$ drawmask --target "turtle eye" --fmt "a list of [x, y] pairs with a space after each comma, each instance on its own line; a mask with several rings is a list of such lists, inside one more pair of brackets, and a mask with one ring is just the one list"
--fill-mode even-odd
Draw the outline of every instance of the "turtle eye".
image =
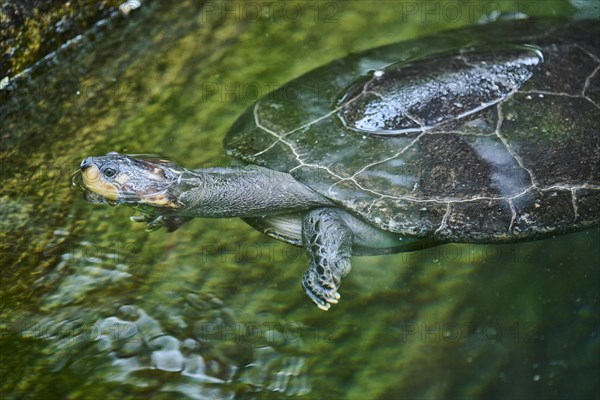
[[105, 177], [110, 178], [114, 177], [117, 173], [117, 172], [115, 169], [111, 168], [107, 168], [103, 170], [103, 173]]

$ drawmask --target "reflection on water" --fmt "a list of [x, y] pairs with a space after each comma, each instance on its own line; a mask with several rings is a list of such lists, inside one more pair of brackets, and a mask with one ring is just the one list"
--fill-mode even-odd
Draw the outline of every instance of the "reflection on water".
[[64, 254], [54, 271], [43, 279], [56, 282], [54, 292], [46, 296], [41, 306], [42, 314], [30, 314], [27, 319], [4, 325], [6, 337], [12, 340], [33, 340], [46, 343], [49, 352], [43, 357], [50, 371], [57, 373], [79, 368], [82, 360], [93, 356], [95, 368], [85, 368], [86, 379], [96, 382], [120, 383], [135, 393], [139, 390], [183, 394], [193, 399], [220, 398], [233, 398], [234, 393], [272, 392], [298, 396], [311, 391], [306, 375], [306, 358], [296, 354], [303, 343], [299, 333], [290, 333], [291, 327], [239, 322], [233, 311], [214, 295], [191, 292], [172, 293], [180, 297], [173, 309], [162, 309], [165, 314], [154, 317], [138, 306], [112, 304], [113, 316], [108, 309], [97, 314], [91, 298], [111, 293], [110, 298], [97, 300], [96, 304], [121, 300], [120, 292], [127, 290], [127, 281], [133, 278], [119, 253], [107, 253], [103, 256], [88, 243], [83, 243], [71, 254]]
[[[128, 318], [109, 317], [98, 323], [100, 350], [107, 353], [114, 367], [104, 379], [144, 387], [149, 385], [149, 377], [156, 376], [162, 371], [181, 374], [174, 379], [168, 379], [171, 383], [159, 385], [158, 390], [168, 392], [178, 392], [195, 399], [219, 398], [232, 398], [231, 387], [237, 384], [238, 390], [259, 391], [271, 391], [294, 395], [309, 393], [309, 389], [303, 368], [305, 364], [302, 357], [286, 356], [277, 351], [263, 339], [252, 337], [256, 342], [261, 341], [266, 342], [252, 352], [249, 348], [244, 356], [250, 358], [250, 363], [240, 368], [230, 364], [228, 360], [214, 359], [210, 349], [214, 344], [206, 335], [208, 326], [223, 328], [217, 321], [203, 321], [196, 325], [197, 336], [181, 340], [164, 332], [159, 322], [134, 306], [124, 306], [119, 309], [119, 313], [127, 314]], [[231, 320], [226, 333], [233, 339], [240, 340], [248, 333], [239, 329]], [[217, 330], [210, 330], [221, 344], [225, 336]]]
[[213, 2], [203, 9], [193, 1], [145, 4], [108, 30], [78, 42], [75, 47], [1, 94], [2, 180], [0, 216], [2, 255], [0, 326], [3, 358], [1, 392], [6, 398], [286, 398], [590, 398], [598, 395], [598, 383], [600, 230], [596, 229], [537, 242], [497, 246], [451, 244], [411, 253], [353, 259], [353, 271], [344, 282], [342, 302], [326, 314], [315, 309], [302, 292], [299, 281], [307, 265], [302, 251], [258, 234], [239, 220], [195, 220], [173, 233], [144, 231], [143, 225], [130, 223], [131, 208], [89, 205], [71, 188], [70, 175], [84, 156], [114, 152], [164, 154], [189, 168], [225, 165], [221, 141], [233, 120], [256, 98], [248, 88], [275, 87], [313, 67], [353, 51], [452, 26], [452, 21], [424, 21], [416, 17], [404, 19], [400, 2], [381, 7], [369, 2], [293, 3], [304, 11], [298, 17], [253, 17], [239, 4], [228, 14], [220, 13], [225, 3]]

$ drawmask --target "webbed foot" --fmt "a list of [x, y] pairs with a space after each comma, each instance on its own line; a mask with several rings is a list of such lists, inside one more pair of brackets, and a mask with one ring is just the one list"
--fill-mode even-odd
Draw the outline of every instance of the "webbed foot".
[[341, 296], [338, 292], [342, 277], [349, 273], [351, 266], [350, 262], [353, 238], [352, 232], [339, 216], [336, 210], [328, 208], [312, 210], [304, 218], [302, 231], [303, 243], [309, 259], [309, 268], [304, 275], [302, 281], [302, 286], [305, 292], [320, 310], [328, 311], [332, 304], [337, 304]]
[[317, 306], [320, 310], [328, 311], [332, 304], [337, 304], [341, 296], [337, 291], [338, 287], [331, 287], [330, 283], [326, 282], [318, 276], [314, 274], [314, 270], [310, 269], [304, 273], [302, 281], [302, 286], [305, 292], [309, 297]]

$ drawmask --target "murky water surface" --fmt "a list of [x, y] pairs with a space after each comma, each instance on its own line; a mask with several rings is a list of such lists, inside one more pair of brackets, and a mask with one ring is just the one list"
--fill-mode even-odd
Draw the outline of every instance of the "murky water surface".
[[[512, 2], [482, 3], [467, 7], [456, 2], [438, 3], [428, 15], [423, 4], [390, 1], [233, 3], [181, 1], [145, 4], [129, 16], [108, 21], [16, 82], [1, 95], [2, 176], [1, 203], [2, 247], [1, 316], [2, 391], [4, 398], [286, 398], [300, 396], [307, 398], [598, 398], [599, 388], [600, 231], [596, 229], [537, 242], [497, 246], [451, 244], [413, 253], [353, 258], [353, 271], [342, 284], [343, 301], [326, 314], [316, 309], [303, 293], [299, 283], [307, 262], [302, 250], [271, 240], [236, 219], [192, 221], [174, 233], [149, 232], [128, 220], [134, 210], [86, 204], [71, 186], [70, 176], [84, 156], [104, 154], [109, 151], [162, 154], [191, 168], [227, 164], [220, 141], [237, 116], [258, 97], [306, 71], [351, 52], [479, 21], [493, 6], [510, 10]], [[573, 12], [566, 2], [528, 2], [528, 14], [557, 14]]]

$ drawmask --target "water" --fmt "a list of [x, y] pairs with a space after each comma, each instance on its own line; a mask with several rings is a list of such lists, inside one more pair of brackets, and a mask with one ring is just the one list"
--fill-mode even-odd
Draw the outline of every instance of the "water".
[[[144, 4], [124, 19], [111, 21], [30, 72], [2, 102], [2, 211], [2, 303], [1, 314], [2, 394], [7, 398], [349, 398], [598, 398], [600, 229], [540, 241], [505, 246], [446, 245], [419, 252], [377, 257], [354, 257], [352, 273], [343, 281], [341, 302], [326, 313], [316, 310], [298, 284], [307, 264], [303, 251], [269, 239], [236, 219], [192, 221], [173, 233], [146, 231], [129, 221], [131, 208], [87, 205], [70, 186], [70, 176], [84, 156], [116, 151], [131, 153], [160, 153], [190, 168], [227, 164], [220, 142], [235, 118], [261, 95], [308, 70], [348, 53], [480, 20], [480, 12], [451, 21], [451, 3], [438, 3], [438, 20], [422, 17], [420, 3], [380, 2], [333, 2], [271, 3], [268, 10], [256, 3], [208, 2], [203, 7], [184, 1]], [[572, 12], [566, 2], [544, 2], [544, 9], [531, 2], [527, 14]], [[511, 2], [493, 4], [509, 8]]]

